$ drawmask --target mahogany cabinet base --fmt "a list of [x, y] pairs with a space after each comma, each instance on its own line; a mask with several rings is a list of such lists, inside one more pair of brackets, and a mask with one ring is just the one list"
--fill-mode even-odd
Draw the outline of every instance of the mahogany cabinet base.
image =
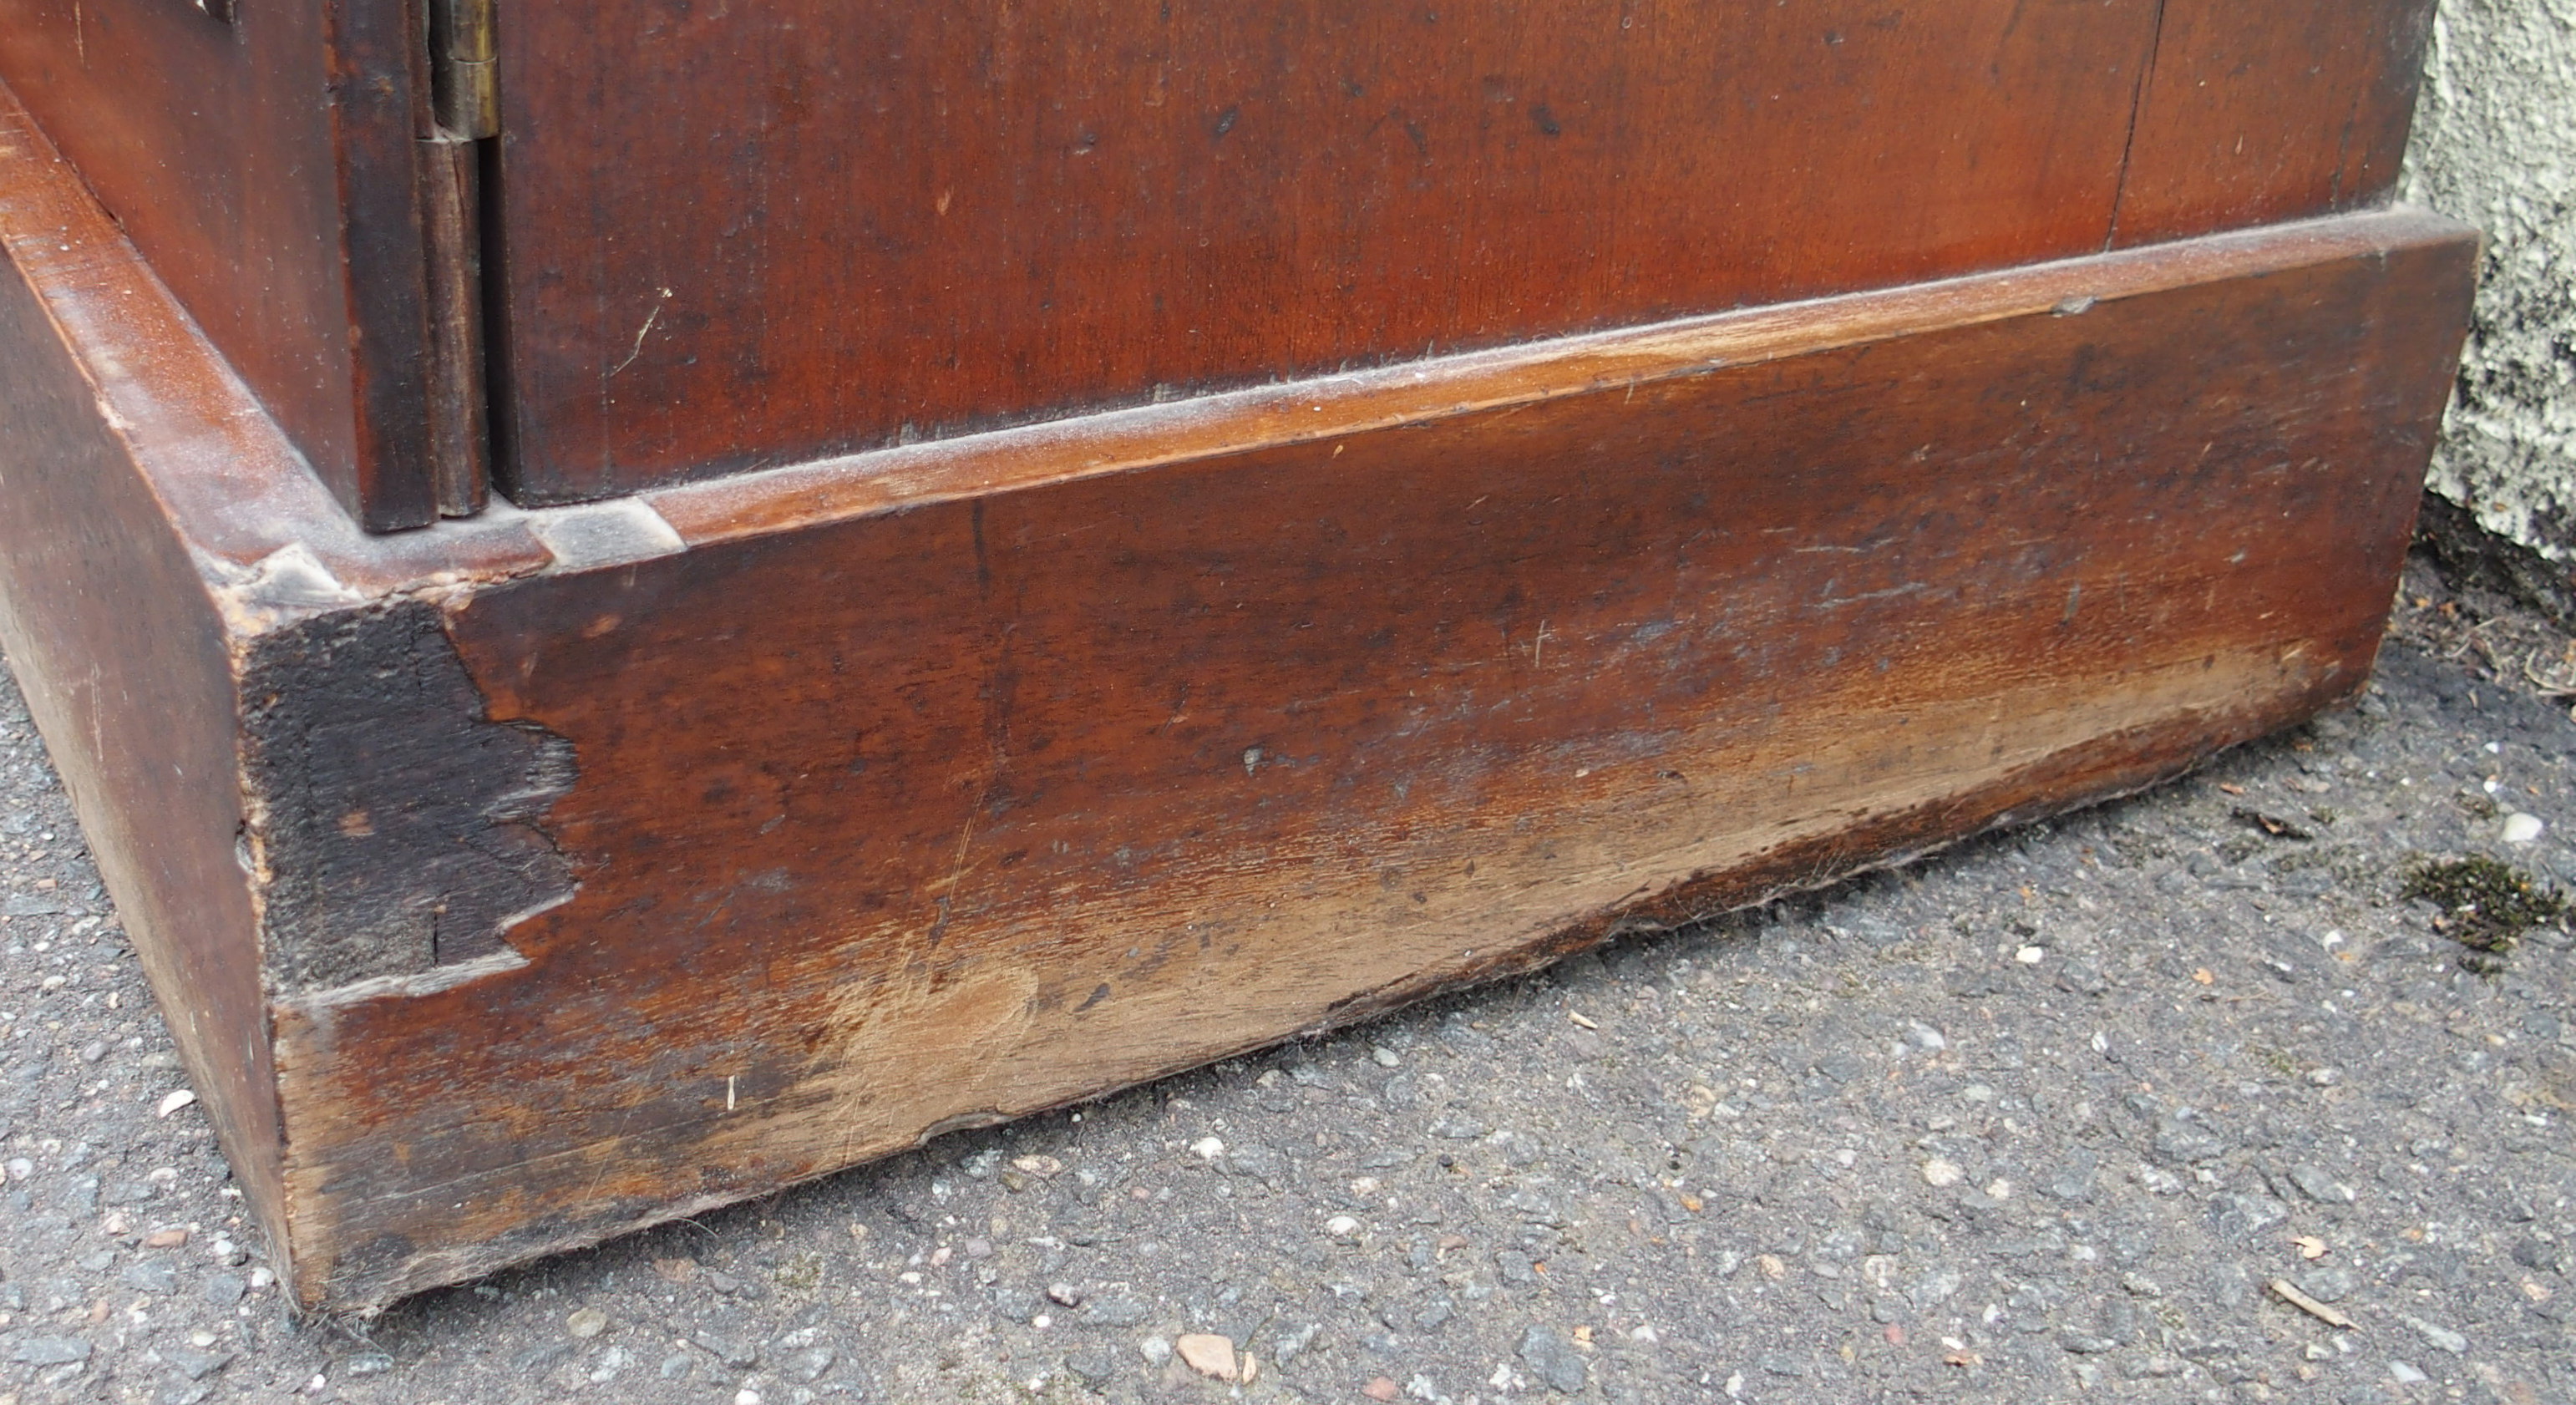
[[539, 514], [509, 510], [393, 538], [358, 534], [41, 142], [0, 122], [0, 632], [234, 1166], [308, 1305], [352, 1310], [1278, 1040], [1542, 961], [1626, 927], [1683, 921], [2156, 781], [2352, 693], [2370, 668], [2468, 306], [2472, 234], [2420, 212], [2363, 214], [1879, 293], [1597, 335], [906, 449]]

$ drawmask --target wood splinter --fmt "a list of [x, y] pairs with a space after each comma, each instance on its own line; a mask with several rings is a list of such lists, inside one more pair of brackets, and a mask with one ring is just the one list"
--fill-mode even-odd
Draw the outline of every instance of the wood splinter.
[[2355, 1321], [2337, 1309], [2306, 1294], [2285, 1279], [2275, 1278], [2268, 1282], [2269, 1290], [2285, 1302], [2334, 1327], [2349, 1330], [2358, 1329]]

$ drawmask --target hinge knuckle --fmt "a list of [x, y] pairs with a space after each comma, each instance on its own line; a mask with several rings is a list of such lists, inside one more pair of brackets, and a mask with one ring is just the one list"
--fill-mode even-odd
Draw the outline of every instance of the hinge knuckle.
[[478, 139], [500, 134], [495, 0], [432, 0], [430, 45], [434, 114], [439, 126], [456, 137]]

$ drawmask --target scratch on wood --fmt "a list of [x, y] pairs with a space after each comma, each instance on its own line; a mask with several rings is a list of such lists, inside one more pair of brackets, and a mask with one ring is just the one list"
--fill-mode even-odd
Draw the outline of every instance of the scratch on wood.
[[939, 893], [937, 917], [925, 937], [935, 945], [950, 923], [957, 890], [968, 870], [968, 857], [977, 823], [990, 796], [1001, 766], [1001, 758], [996, 754], [987, 770], [976, 798], [960, 828], [949, 872], [946, 877], [929, 886]]
[[629, 354], [603, 376], [603, 382], [614, 377], [638, 359], [645, 340], [656, 323], [663, 304], [673, 296], [673, 289], [664, 287], [657, 289], [658, 297], [635, 336]]

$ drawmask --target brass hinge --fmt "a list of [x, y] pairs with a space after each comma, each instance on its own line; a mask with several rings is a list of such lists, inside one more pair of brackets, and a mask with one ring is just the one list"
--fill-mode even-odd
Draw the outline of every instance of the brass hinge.
[[495, 33], [496, 0], [430, 0], [430, 47], [434, 113], [438, 124], [453, 136], [470, 140], [498, 136], [500, 129]]

